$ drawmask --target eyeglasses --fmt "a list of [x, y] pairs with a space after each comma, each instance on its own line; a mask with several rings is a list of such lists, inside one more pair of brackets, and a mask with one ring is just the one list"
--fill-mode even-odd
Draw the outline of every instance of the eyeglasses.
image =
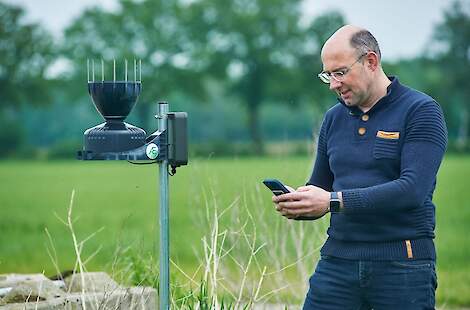
[[345, 68], [337, 71], [331, 72], [322, 71], [322, 72], [317, 75], [323, 83], [330, 84], [332, 78], [339, 82], [345, 81], [344, 80], [346, 75], [356, 63], [360, 61], [364, 56], [368, 54], [369, 53], [363, 53], [363, 54], [359, 56], [355, 62], [348, 67]]

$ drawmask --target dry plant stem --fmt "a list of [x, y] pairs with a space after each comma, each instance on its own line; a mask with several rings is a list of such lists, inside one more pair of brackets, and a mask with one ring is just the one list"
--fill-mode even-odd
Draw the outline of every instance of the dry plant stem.
[[297, 260], [288, 265], [285, 266], [280, 269], [266, 274], [268, 276], [280, 273], [281, 272], [286, 270], [299, 264], [308, 257], [311, 256], [319, 250], [319, 248], [316, 248], [311, 251], [311, 252], [306, 254], [305, 256], [301, 257]]
[[[82, 261], [81, 254], [85, 243], [96, 235], [96, 234], [104, 229], [104, 227], [102, 227], [97, 231], [91, 234], [86, 238], [82, 241], [78, 242], [73, 226], [73, 224], [76, 220], [72, 220], [73, 202], [74, 202], [75, 190], [73, 190], [72, 193], [69, 206], [66, 225], [69, 229], [71, 233], [73, 241], [75, 253], [77, 258], [76, 263], [74, 269], [74, 273], [79, 270], [82, 289], [81, 295], [82, 295], [81, 301], [83, 309], [86, 310], [85, 295], [85, 285], [84, 274], [86, 271], [85, 264], [90, 260], [98, 253], [101, 248], [101, 246], [94, 252], [84, 261]], [[100, 306], [96, 295], [92, 295], [94, 299], [94, 303], [91, 304], [92, 308], [100, 308]], [[95, 291], [95, 283], [91, 282], [87, 284], [92, 286], [92, 291]], [[70, 293], [70, 287], [69, 290]]]
[[118, 269], [118, 265], [119, 261], [120, 253], [125, 253], [125, 252], [127, 249], [122, 250], [120, 245], [118, 245], [113, 255], [113, 261], [111, 265], [112, 275], [113, 278], [118, 278], [122, 280], [120, 281], [121, 283], [123, 279], [123, 275], [121, 275], [127, 271], [125, 267], [124, 270], [117, 271]]
[[276, 293], [286, 289], [291, 285], [288, 284], [283, 286], [282, 286], [276, 289], [272, 290], [261, 296], [260, 296], [258, 300], [261, 300], [259, 301], [266, 299], [270, 296]]
[[209, 223], [212, 223], [212, 229], [210, 234], [210, 238], [209, 242], [205, 236], [202, 240], [203, 244], [205, 263], [204, 282], [209, 285], [211, 302], [215, 308], [219, 308], [219, 303], [217, 295], [219, 282], [220, 282], [218, 278], [219, 272], [220, 260], [226, 254], [223, 254], [224, 250], [224, 246], [227, 234], [227, 230], [226, 230], [219, 234], [219, 220], [222, 215], [235, 205], [237, 200], [233, 203], [219, 215], [218, 212], [218, 206], [215, 197], [215, 193], [212, 193], [213, 200], [214, 212], [211, 220], [211, 214], [209, 211], [209, 204], [205, 192], [203, 192], [206, 203], [206, 217]]
[[[297, 269], [300, 274], [307, 273], [310, 268], [305, 264], [307, 259], [315, 254], [318, 250], [314, 243], [319, 241], [315, 238], [304, 239], [313, 233], [307, 225], [312, 223], [302, 223], [290, 221], [280, 217], [274, 222], [274, 226], [264, 221], [255, 222], [254, 217], [247, 206], [254, 205], [266, 205], [261, 199], [260, 186], [256, 186], [256, 194], [249, 197], [254, 201], [246, 202], [246, 195], [242, 196], [246, 213], [240, 214], [239, 196], [226, 208], [220, 209], [216, 199], [216, 195], [213, 191], [209, 199], [206, 191], [202, 189], [203, 200], [205, 204], [205, 217], [210, 229], [209, 233], [202, 238], [203, 248], [202, 263], [192, 277], [186, 273], [174, 262], [170, 261], [192, 285], [207, 285], [205, 293], [209, 303], [213, 309], [217, 309], [221, 306], [217, 294], [223, 292], [232, 296], [234, 302], [233, 309], [249, 307], [256, 303], [262, 302], [273, 296], [277, 302], [281, 302], [277, 293], [288, 288], [294, 289], [291, 284], [286, 284], [284, 273], [287, 269], [299, 264], [304, 264]], [[191, 305], [191, 298], [195, 294], [191, 292], [176, 300], [172, 298], [172, 306], [181, 305]], [[278, 258], [271, 261], [269, 269], [261, 263], [259, 255], [260, 251], [265, 251], [269, 256]], [[221, 225], [221, 218], [232, 209], [234, 211], [229, 215], [232, 220], [230, 228], [226, 229]], [[240, 275], [234, 280], [233, 270], [228, 270], [224, 263], [224, 258], [228, 258], [236, 267], [235, 272]], [[263, 292], [262, 288], [269, 276], [270, 285], [275, 285], [275, 289], [268, 292]], [[202, 284], [195, 279], [201, 267], [204, 268]], [[260, 275], [256, 281], [251, 282], [251, 275], [254, 271]], [[314, 228], [316, 237], [321, 229], [317, 223]], [[295, 261], [285, 266], [284, 261], [293, 259]], [[199, 309], [202, 305], [193, 305], [194, 309]], [[289, 249], [292, 245], [295, 250], [293, 254]], [[256, 213], [257, 218], [263, 214]], [[300, 290], [294, 292], [297, 296]], [[248, 292], [248, 296], [244, 295]]]
[[52, 249], [53, 253], [50, 252], [49, 247], [46, 246], [46, 250], [53, 264], [56, 271], [57, 275], [59, 275], [62, 279], [63, 280], [59, 266], [57, 254], [52, 238], [47, 228], [45, 228], [45, 232], [48, 238], [50, 245]]
[[[254, 225], [254, 230], [252, 239], [250, 240], [249, 241], [249, 237], [244, 230], [242, 234], [250, 250], [250, 254], [248, 260], [248, 261], [242, 271], [243, 271], [243, 276], [239, 291], [239, 294], [236, 302], [235, 307], [239, 306], [242, 299], [242, 295], [244, 290], [247, 278], [248, 272], [250, 268], [253, 258], [256, 254], [258, 251], [263, 245], [257, 249], [255, 249], [256, 241], [256, 228]], [[253, 219], [251, 214], [247, 208], [249, 218], [253, 225]]]
[[42, 289], [42, 286], [43, 282], [41, 281], [39, 285], [39, 288], [38, 293], [36, 298], [35, 309], [36, 310], [37, 310], [40, 297]]
[[[224, 249], [225, 239], [228, 233], [226, 229], [222, 234], [217, 234], [218, 229], [212, 231], [212, 240], [220, 241], [218, 257], [219, 261], [223, 257], [227, 256], [239, 267], [242, 272], [242, 276], [241, 285], [238, 281], [235, 286], [238, 291], [238, 295], [236, 298], [231, 291], [221, 282], [217, 283], [233, 296], [236, 301], [234, 308], [236, 309], [240, 307], [242, 303], [243, 293], [245, 291], [247, 283], [249, 271], [254, 262], [258, 265], [257, 256], [258, 252], [265, 246], [265, 243], [258, 247], [256, 246], [257, 240], [256, 226], [255, 226], [253, 217], [248, 208], [246, 208], [248, 214], [248, 218], [242, 225], [241, 229], [232, 233], [236, 236], [238, 236], [233, 243], [235, 244], [227, 250]], [[231, 253], [236, 244], [239, 244], [240, 238], [244, 240], [243, 244], [246, 244], [250, 252], [249, 251], [248, 261], [244, 263], [240, 261]], [[266, 272], [266, 267], [262, 268], [258, 266], [258, 267], [261, 272], [261, 275], [253, 289], [249, 302], [249, 305], [258, 299], [259, 294]], [[216, 212], [213, 223], [214, 227], [218, 227], [221, 215], [226, 212], [238, 202], [238, 197], [231, 206], [223, 211], [220, 216]], [[251, 237], [246, 231], [248, 224], [254, 227], [254, 232]], [[213, 244], [212, 249], [216, 248]], [[246, 201], [244, 206], [247, 206]]]
[[216, 212], [215, 217], [213, 232], [213, 235], [211, 247], [212, 267], [212, 279], [211, 292], [211, 296], [213, 296], [215, 304], [215, 307], [218, 308], [217, 287], [217, 272], [219, 263], [217, 247], [218, 243], [218, 239], [219, 233], [218, 234], [219, 229], [217, 217], [217, 209], [214, 211]]
[[83, 309], [84, 310], [86, 310], [86, 306], [84, 294], [85, 284], [84, 275], [85, 269], [84, 271], [84, 266], [81, 260], [81, 246], [79, 250], [79, 245], [73, 228], [72, 219], [72, 212], [75, 193], [75, 189], [73, 189], [72, 192], [69, 207], [67, 219], [68, 226], [72, 236], [74, 247], [75, 253], [77, 257], [77, 261], [80, 274], [81, 283], [82, 287], [82, 295], [81, 302]]
[[101, 227], [101, 228], [91, 234], [79, 243], [82, 245], [84, 244], [89, 240], [95, 236], [95, 235], [105, 229], [103, 228], [105, 227]]
[[253, 297], [254, 302], [258, 302], [259, 301], [258, 297], [262, 284], [263, 281], [265, 277], [266, 273], [266, 271], [267, 267], [265, 265], [264, 267], [258, 283], [257, 286], [256, 290]]
[[85, 266], [91, 259], [92, 259], [97, 255], [102, 248], [104, 246], [100, 245], [96, 251], [95, 251], [83, 262]]
[[188, 275], [170, 258], [170, 263], [179, 271], [190, 281], [194, 284], [198, 285], [199, 283], [192, 278]]
[[[269, 257], [275, 257], [279, 259], [273, 259], [271, 263], [274, 265], [274, 271], [268, 273], [268, 276], [279, 273], [279, 274], [271, 278], [271, 282], [275, 283], [275, 287], [287, 287], [290, 285], [285, 285], [285, 278], [281, 275], [281, 271], [285, 270], [287, 267], [284, 265], [283, 267], [283, 260], [288, 257], [287, 252], [287, 234], [283, 233], [285, 231], [285, 227], [290, 227], [288, 226], [292, 223], [286, 222], [285, 218], [279, 217], [275, 220], [274, 230], [265, 223], [266, 222], [261, 222], [261, 228], [264, 234], [262, 234], [264, 240], [271, 245], [267, 248], [267, 252], [269, 253]], [[275, 298], [275, 302], [281, 302], [280, 297], [279, 299], [276, 294]], [[262, 296], [266, 298], [272, 295], [268, 293]], [[274, 234], [271, 233], [274, 231]], [[274, 210], [271, 211], [275, 212]]]
[[[259, 279], [258, 282], [257, 286], [254, 286], [252, 292], [251, 297], [255, 303], [257, 301], [256, 296], [258, 295], [264, 279], [265, 278], [266, 270], [267, 267], [264, 264], [262, 267], [258, 259], [257, 253], [263, 248], [267, 245], [267, 242], [263, 242], [261, 246], [259, 246], [253, 253], [254, 246], [258, 239], [256, 236], [258, 230], [257, 229], [254, 218], [248, 207], [249, 204], [246, 200], [246, 192], [244, 191], [245, 204], [245, 208], [248, 214], [251, 221], [252, 226], [254, 227], [254, 237], [253, 241], [254, 241], [252, 249], [252, 256], [255, 264], [261, 274]], [[259, 186], [258, 189], [259, 191]]]
[[31, 298], [32, 291], [30, 289], [30, 291], [26, 299], [25, 303], [28, 303], [30, 298]]
[[[271, 257], [279, 257], [280, 259], [273, 260], [272, 264], [276, 267], [277, 271], [269, 272], [265, 275], [270, 277], [271, 283], [275, 283], [277, 287], [289, 288], [293, 296], [301, 297], [298, 293], [304, 291], [293, 285], [285, 285], [285, 277], [283, 277], [283, 272], [290, 268], [296, 268], [300, 278], [303, 279], [307, 278], [310, 270], [310, 263], [314, 260], [308, 260], [309, 257], [313, 257], [318, 251], [320, 247], [316, 247], [317, 238], [308, 238], [307, 236], [321, 236], [325, 233], [320, 234], [321, 230], [324, 225], [324, 221], [308, 222], [294, 222], [278, 216], [274, 224], [274, 229], [265, 222], [261, 221], [259, 226], [264, 233], [259, 235], [271, 245], [266, 248]], [[290, 258], [291, 252], [287, 250], [289, 242], [293, 245], [295, 250], [293, 254], [295, 255], [295, 260], [287, 265], [282, 263], [285, 258]], [[252, 197], [256, 205], [264, 203], [260, 200], [261, 194], [257, 187], [257, 194]], [[275, 296], [276, 302], [281, 302], [279, 298]], [[268, 298], [267, 294], [262, 297]], [[314, 230], [312, 234], [310, 228]], [[274, 231], [277, 233], [270, 234]], [[307, 227], [309, 232], [307, 235]], [[312, 245], [315, 248], [311, 249]]]

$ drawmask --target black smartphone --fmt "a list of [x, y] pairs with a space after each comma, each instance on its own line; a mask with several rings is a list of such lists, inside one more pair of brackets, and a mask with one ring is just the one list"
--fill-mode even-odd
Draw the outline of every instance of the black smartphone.
[[[276, 179], [265, 179], [263, 182], [276, 196], [291, 192], [290, 191], [290, 190], [278, 180]], [[295, 220], [315, 220], [321, 218], [323, 215], [317, 217], [313, 216], [299, 216], [294, 219]]]
[[266, 179], [262, 182], [273, 192], [273, 194], [277, 196], [280, 195], [291, 192], [290, 191], [290, 190], [278, 180], [276, 179]]

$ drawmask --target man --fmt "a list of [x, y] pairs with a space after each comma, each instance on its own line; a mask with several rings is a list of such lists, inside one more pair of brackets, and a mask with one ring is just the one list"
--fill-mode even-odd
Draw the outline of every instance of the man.
[[317, 218], [331, 211], [328, 238], [321, 250], [321, 258], [312, 277], [303, 309], [373, 309], [377, 310], [434, 309], [437, 283], [435, 268], [435, 249], [434, 245], [435, 209], [432, 198], [436, 182], [436, 175], [445, 151], [447, 142], [446, 128], [441, 108], [431, 97], [400, 84], [397, 77], [387, 77], [380, 66], [381, 54], [377, 41], [369, 31], [348, 25], [336, 31], [323, 46], [321, 54], [323, 70], [318, 76], [338, 95], [338, 103], [325, 113], [319, 136], [317, 154], [312, 176], [306, 185], [291, 193], [272, 197], [277, 210], [288, 218]]

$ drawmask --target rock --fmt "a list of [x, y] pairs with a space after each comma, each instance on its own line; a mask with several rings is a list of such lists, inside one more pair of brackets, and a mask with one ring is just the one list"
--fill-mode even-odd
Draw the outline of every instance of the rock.
[[61, 297], [66, 294], [61, 290], [51, 281], [46, 278], [45, 280], [25, 280], [17, 282], [12, 288], [2, 299], [2, 303], [6, 304], [11, 303], [20, 303], [40, 301], [49, 300]]
[[59, 298], [43, 301], [24, 303], [8, 304], [2, 307], [1, 310], [78, 310], [82, 309], [119, 310], [153, 310], [157, 309], [156, 300], [156, 290], [148, 287], [133, 287], [129, 288], [120, 288], [111, 293], [72, 293]]
[[[150, 287], [131, 287], [127, 288], [119, 286], [116, 282], [105, 273], [101, 272], [75, 274], [65, 279], [65, 287], [63, 291], [59, 286], [41, 274], [31, 275], [0, 275], [0, 287], [6, 290], [11, 289], [0, 301], [0, 306], [1, 310], [77, 310], [85, 308], [87, 309], [114, 310], [152, 310], [157, 309], [156, 299], [157, 293], [155, 289]], [[83, 288], [82, 284], [82, 277], [85, 284]]]
[[[64, 279], [66, 287], [69, 292], [110, 292], [114, 291], [120, 287], [109, 275], [103, 272], [89, 272], [84, 274], [77, 273], [70, 276]], [[82, 278], [83, 276], [84, 288], [82, 285]]]
[[47, 281], [48, 279], [47, 277], [42, 274], [6, 274], [4, 275], [0, 275], [0, 288], [4, 288], [11, 287], [15, 286], [18, 283], [24, 281], [36, 281], [38, 282], [43, 281]]

